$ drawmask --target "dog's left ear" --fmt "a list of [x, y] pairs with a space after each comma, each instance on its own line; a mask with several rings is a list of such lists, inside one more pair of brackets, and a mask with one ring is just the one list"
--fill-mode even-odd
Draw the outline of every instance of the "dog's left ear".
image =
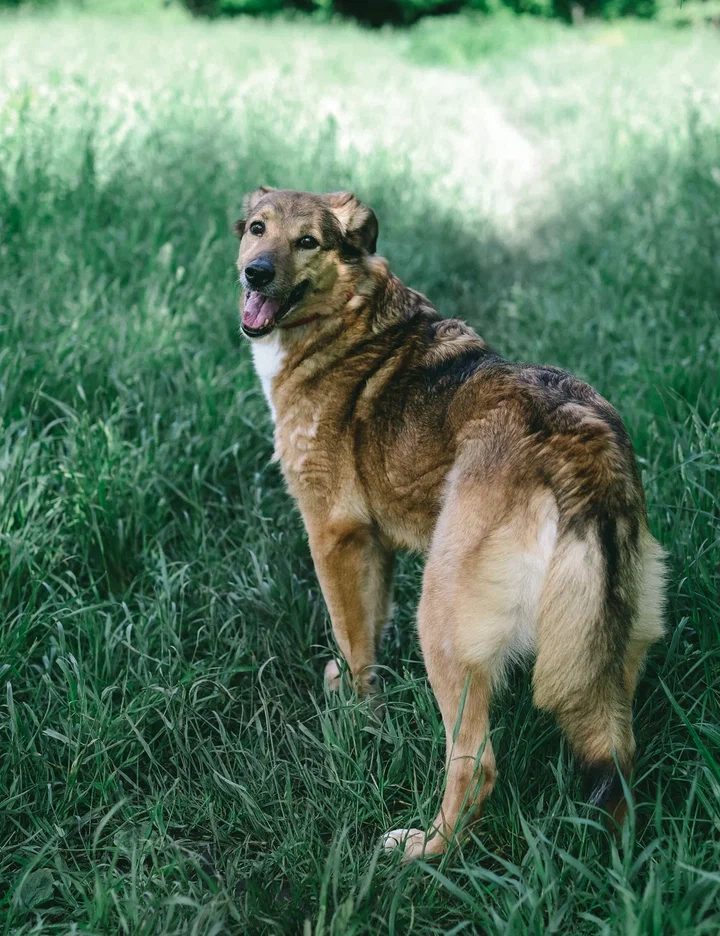
[[246, 216], [249, 216], [255, 209], [261, 199], [270, 192], [275, 191], [273, 187], [264, 185], [245, 196], [243, 202], [243, 206]]
[[362, 204], [351, 192], [336, 192], [326, 196], [328, 204], [339, 223], [343, 237], [351, 252], [356, 254], [365, 253], [372, 254], [376, 251], [378, 232], [378, 222], [375, 214], [372, 209]]
[[[260, 200], [267, 194], [275, 189], [269, 186], [260, 186], [259, 188], [245, 196], [243, 200], [243, 206], [246, 216], [250, 215], [254, 210]], [[242, 219], [235, 222], [233, 228], [238, 238], [242, 238], [246, 225], [246, 220]]]

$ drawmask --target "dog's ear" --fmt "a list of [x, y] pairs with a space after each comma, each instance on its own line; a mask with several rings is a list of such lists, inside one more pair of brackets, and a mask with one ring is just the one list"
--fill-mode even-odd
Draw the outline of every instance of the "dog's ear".
[[328, 204], [339, 223], [344, 240], [350, 249], [349, 253], [357, 255], [364, 253], [372, 254], [376, 251], [378, 231], [378, 223], [374, 211], [361, 203], [351, 192], [335, 192], [326, 196]]
[[[252, 213], [262, 197], [275, 189], [269, 186], [260, 186], [259, 188], [245, 196], [243, 200], [243, 206], [246, 216]], [[247, 222], [244, 218], [235, 222], [233, 229], [240, 240], [243, 236]]]
[[246, 195], [243, 201], [243, 206], [246, 216], [250, 215], [254, 210], [260, 200], [268, 193], [276, 190], [272, 187], [268, 186], [260, 186], [258, 189]]

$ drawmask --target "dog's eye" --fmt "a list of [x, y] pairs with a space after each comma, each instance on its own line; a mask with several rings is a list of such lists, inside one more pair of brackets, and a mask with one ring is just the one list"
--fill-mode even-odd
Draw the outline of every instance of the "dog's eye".
[[309, 250], [314, 249], [319, 246], [319, 242], [313, 237], [309, 235], [305, 235], [299, 239], [298, 244], [300, 248]]
[[250, 226], [250, 231], [253, 235], [257, 236], [261, 236], [265, 231], [265, 224], [260, 221], [254, 221]]

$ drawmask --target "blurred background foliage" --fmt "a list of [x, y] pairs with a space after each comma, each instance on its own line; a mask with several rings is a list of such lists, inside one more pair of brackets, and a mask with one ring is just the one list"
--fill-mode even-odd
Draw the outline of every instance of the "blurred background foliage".
[[[720, 0], [586, 0], [71, 0], [71, 5], [79, 8], [109, 12], [133, 10], [139, 12], [177, 5], [183, 6], [196, 16], [211, 18], [240, 15], [267, 16], [282, 14], [304, 14], [319, 18], [348, 17], [374, 27], [386, 25], [405, 26], [413, 24], [426, 17], [436, 17], [459, 13], [468, 16], [468, 27], [484, 16], [512, 13], [554, 18], [578, 24], [588, 17], [610, 20], [628, 15], [646, 19], [657, 18], [682, 28], [703, 22], [720, 26]], [[37, 8], [57, 6], [63, 0], [0, 0], [0, 8]]]
[[388, 24], [405, 25], [413, 23], [423, 17], [463, 12], [493, 14], [508, 10], [517, 13], [559, 18], [572, 22], [582, 21], [585, 16], [598, 16], [609, 20], [626, 15], [652, 19], [656, 15], [677, 21], [680, 26], [699, 20], [720, 20], [720, 0], [695, 0], [689, 3], [682, 3], [678, 0], [178, 0], [196, 15], [271, 14], [292, 10], [318, 14], [349, 16], [373, 26]]

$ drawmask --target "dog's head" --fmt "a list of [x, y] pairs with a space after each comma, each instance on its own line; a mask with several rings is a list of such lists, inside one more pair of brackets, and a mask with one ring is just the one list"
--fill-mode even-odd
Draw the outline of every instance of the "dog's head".
[[350, 193], [342, 192], [320, 195], [262, 187], [245, 197], [245, 219], [236, 222], [235, 230], [240, 239], [238, 266], [244, 293], [241, 303], [242, 331], [249, 337], [259, 337], [268, 334], [283, 321], [286, 328], [320, 314], [322, 308], [332, 306], [343, 286], [344, 275], [376, 250], [378, 226], [374, 212], [362, 204]]

